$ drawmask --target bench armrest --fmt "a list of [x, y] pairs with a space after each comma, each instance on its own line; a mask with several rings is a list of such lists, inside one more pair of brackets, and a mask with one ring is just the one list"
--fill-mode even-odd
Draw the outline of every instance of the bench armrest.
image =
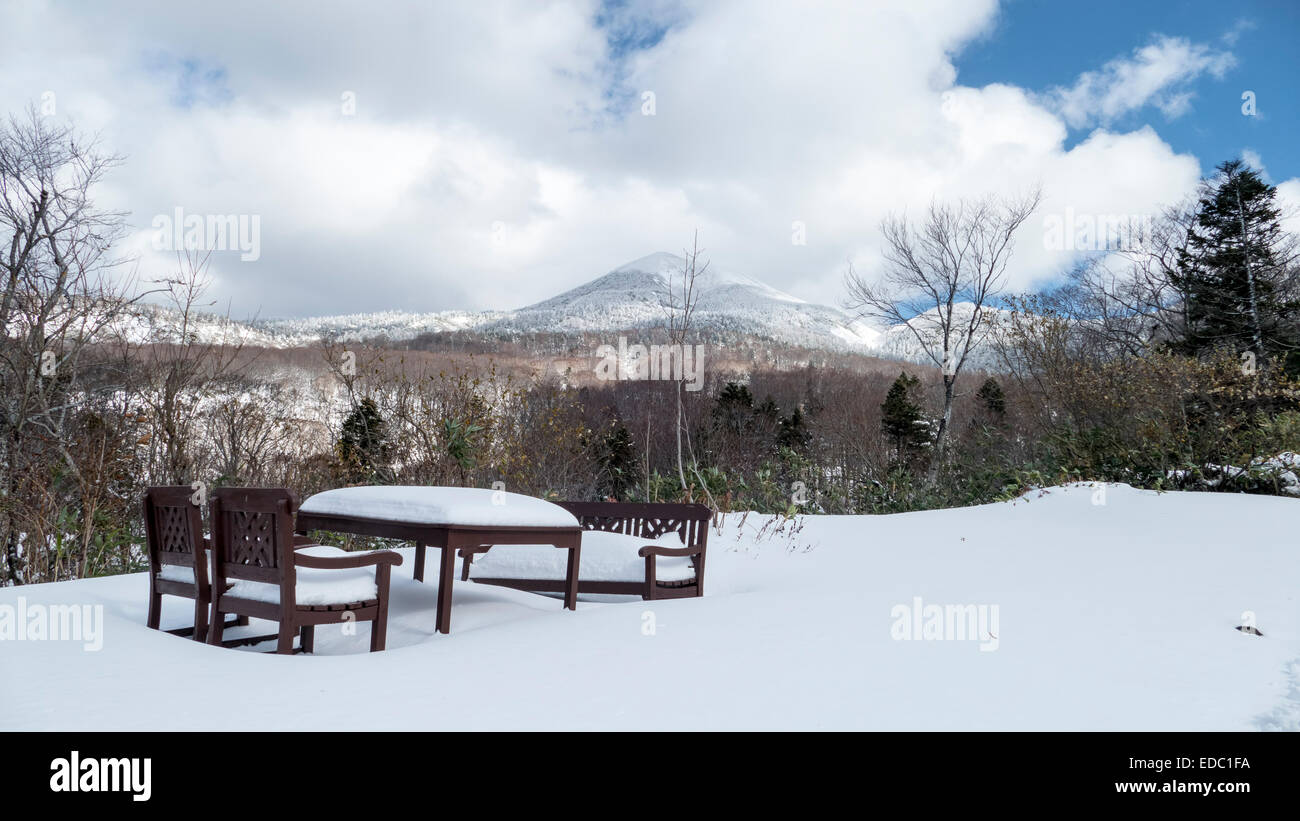
[[638, 549], [638, 556], [645, 557], [653, 555], [660, 556], [678, 557], [699, 555], [703, 552], [704, 548], [698, 546], [694, 547], [672, 548], [656, 545], [648, 545]]

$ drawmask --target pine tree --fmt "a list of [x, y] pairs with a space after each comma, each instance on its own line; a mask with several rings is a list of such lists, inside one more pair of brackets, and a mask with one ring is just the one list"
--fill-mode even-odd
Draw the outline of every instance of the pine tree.
[[808, 445], [809, 435], [806, 429], [805, 420], [802, 408], [796, 407], [789, 417], [784, 417], [779, 420], [778, 446], [798, 451]]
[[602, 437], [597, 459], [601, 469], [598, 492], [602, 498], [612, 498], [616, 500], [626, 500], [633, 483], [633, 478], [637, 471], [637, 462], [633, 452], [631, 436], [627, 428], [620, 422], [616, 422], [614, 427]]
[[729, 381], [719, 394], [712, 412], [717, 425], [721, 428], [733, 434], [740, 434], [748, 431], [753, 410], [753, 397], [747, 386]]
[[990, 377], [981, 386], [976, 395], [984, 409], [990, 416], [999, 421], [1005, 417], [1006, 409], [1005, 394], [996, 380]]
[[369, 398], [363, 398], [344, 421], [340, 438], [337, 444], [337, 452], [344, 476], [348, 482], [361, 482], [374, 481], [387, 475], [389, 466], [389, 453], [385, 423], [374, 401]]
[[1218, 165], [1216, 177], [1203, 184], [1196, 224], [1190, 234], [1173, 283], [1186, 296], [1188, 334], [1177, 347], [1192, 356], [1224, 346], [1238, 353], [1249, 351], [1261, 359], [1290, 353], [1298, 348], [1296, 321], [1300, 308], [1287, 277], [1293, 277], [1290, 238], [1281, 229], [1280, 210], [1275, 203], [1276, 188], [1264, 182], [1257, 173], [1240, 160], [1231, 160]]
[[882, 431], [891, 442], [897, 459], [904, 462], [911, 462], [929, 442], [929, 426], [918, 403], [913, 398], [914, 391], [919, 387], [919, 379], [904, 372], [893, 383], [882, 406]]

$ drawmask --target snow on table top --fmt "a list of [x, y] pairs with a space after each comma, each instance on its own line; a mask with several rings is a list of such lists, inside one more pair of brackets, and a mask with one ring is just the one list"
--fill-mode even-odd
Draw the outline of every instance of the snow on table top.
[[386, 519], [416, 524], [444, 524], [481, 526], [578, 527], [578, 521], [570, 512], [551, 502], [516, 493], [475, 488], [423, 486], [363, 486], [334, 489], [315, 494], [302, 503], [300, 513]]

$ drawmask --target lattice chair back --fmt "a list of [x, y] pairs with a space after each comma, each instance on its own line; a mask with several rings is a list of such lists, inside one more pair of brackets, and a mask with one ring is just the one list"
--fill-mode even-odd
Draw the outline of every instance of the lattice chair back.
[[292, 555], [294, 547], [294, 521], [299, 502], [294, 492], [281, 488], [222, 488], [215, 490], [210, 500], [214, 559], [214, 582], [220, 585], [231, 579], [274, 584], [281, 588], [281, 601], [287, 603], [293, 600], [295, 570]]
[[165, 564], [192, 568], [196, 586], [202, 591], [208, 590], [208, 575], [207, 556], [203, 537], [201, 508], [192, 499], [195, 490], [187, 486], [162, 486], [147, 488], [143, 503], [147, 546], [152, 574], [157, 575]]

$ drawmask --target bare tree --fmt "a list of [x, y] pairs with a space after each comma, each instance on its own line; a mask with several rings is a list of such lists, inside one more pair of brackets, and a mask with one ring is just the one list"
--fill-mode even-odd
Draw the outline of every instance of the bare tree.
[[1143, 355], [1154, 345], [1188, 338], [1187, 293], [1178, 286], [1180, 267], [1196, 260], [1199, 254], [1188, 241], [1197, 222], [1198, 211], [1196, 199], [1190, 198], [1165, 210], [1155, 218], [1148, 236], [1141, 242], [1085, 261], [1071, 273], [1071, 286], [1061, 296], [1070, 303], [1056, 306], [1088, 332], [1097, 335], [1114, 354]]
[[[90, 193], [119, 159], [100, 152], [92, 141], [40, 114], [34, 106], [0, 125], [0, 328], [0, 498], [0, 539], [3, 543], [8, 580], [23, 582], [18, 547], [22, 529], [17, 506], [23, 503], [23, 481], [58, 469], [76, 485], [87, 487], [73, 443], [89, 387], [82, 379], [100, 333], [128, 303], [129, 282], [114, 275], [123, 261], [109, 258], [110, 247], [123, 231], [123, 214], [96, 209]], [[83, 499], [54, 503], [52, 515], [81, 517], [81, 539], [92, 538], [94, 506]]]
[[936, 482], [950, 431], [957, 382], [972, 351], [979, 346], [991, 329], [989, 308], [1004, 288], [1006, 267], [1012, 254], [1014, 234], [1038, 206], [1042, 193], [1036, 190], [1025, 196], [1009, 199], [985, 198], [948, 204], [932, 202], [921, 225], [913, 226], [904, 215], [891, 215], [882, 221], [884, 269], [878, 281], [869, 281], [850, 264], [845, 283], [850, 296], [846, 306], [859, 316], [909, 328], [925, 357], [942, 371], [943, 404], [928, 481]]
[[682, 363], [681, 372], [675, 380], [675, 429], [676, 461], [682, 493], [687, 493], [690, 487], [686, 473], [686, 457], [690, 459], [690, 468], [696, 481], [715, 510], [716, 505], [706, 484], [699, 473], [691, 442], [684, 408], [686, 372], [685, 361], [687, 347], [693, 325], [694, 314], [699, 295], [697, 291], [698, 280], [707, 270], [710, 263], [706, 260], [701, 263], [702, 251], [698, 244], [698, 230], [693, 235], [692, 246], [683, 252], [685, 261], [680, 272], [680, 280], [670, 275], [666, 279], [665, 306], [667, 310], [665, 324], [668, 340]]
[[160, 328], [159, 337], [140, 351], [140, 370], [149, 385], [142, 395], [152, 417], [156, 434], [151, 443], [159, 479], [176, 484], [188, 484], [196, 480], [193, 448], [198, 439], [197, 426], [203, 398], [229, 375], [244, 350], [243, 342], [228, 321], [213, 323], [224, 330], [215, 338], [206, 338], [198, 332], [203, 310], [213, 303], [203, 301], [211, 282], [207, 272], [211, 251], [186, 250], [177, 254], [177, 272], [160, 281], [176, 323], [174, 327]]

